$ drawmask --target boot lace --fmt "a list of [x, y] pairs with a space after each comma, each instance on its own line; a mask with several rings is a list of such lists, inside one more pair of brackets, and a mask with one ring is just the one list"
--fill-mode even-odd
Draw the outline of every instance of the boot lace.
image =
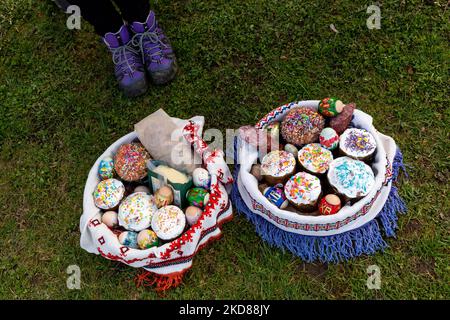
[[137, 57], [140, 53], [132, 47], [128, 45], [124, 45], [117, 48], [111, 48], [112, 58], [114, 64], [121, 73], [126, 73], [131, 74], [136, 70], [136, 66], [138, 61]]
[[[145, 57], [150, 55], [151, 60], [157, 62], [161, 60], [164, 56], [163, 50], [170, 47], [162, 41], [164, 36], [159, 28], [155, 28], [155, 31], [147, 31], [140, 33], [135, 34], [131, 40], [131, 43], [135, 46], [139, 48], [141, 52], [146, 53], [142, 55], [142, 62], [145, 63]], [[159, 59], [155, 58], [159, 56]]]

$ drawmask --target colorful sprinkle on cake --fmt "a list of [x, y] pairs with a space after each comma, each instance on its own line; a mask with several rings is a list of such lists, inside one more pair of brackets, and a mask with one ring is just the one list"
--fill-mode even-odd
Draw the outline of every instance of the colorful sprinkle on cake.
[[318, 143], [313, 143], [307, 145], [300, 150], [298, 154], [298, 159], [301, 165], [307, 170], [313, 173], [317, 173], [321, 174], [326, 172], [328, 170], [329, 164], [333, 159], [332, 152], [324, 148]]
[[358, 198], [367, 195], [372, 189], [375, 183], [374, 173], [370, 167], [366, 164], [364, 162], [347, 157], [341, 157], [332, 161], [327, 175], [330, 185], [336, 189], [338, 193], [345, 195], [349, 198]]
[[281, 177], [292, 172], [295, 168], [296, 162], [294, 156], [290, 153], [286, 151], [282, 150], [274, 150], [264, 156], [263, 160], [261, 162], [261, 171], [263, 175], [269, 175], [275, 177]]
[[339, 141], [341, 151], [346, 155], [353, 158], [361, 160], [373, 154], [376, 148], [376, 142], [374, 137], [368, 131], [364, 129], [351, 128], [344, 131], [340, 138], [340, 143]]
[[100, 182], [97, 186], [93, 193], [94, 202], [97, 207], [104, 210], [111, 209], [117, 206], [122, 199], [125, 191], [125, 188], [122, 182], [116, 179], [107, 179]]
[[147, 169], [146, 162], [151, 159], [150, 155], [143, 145], [139, 143], [129, 143], [120, 146], [115, 156], [114, 162], [115, 170], [119, 177], [126, 181], [138, 181], [144, 178], [147, 173]]
[[179, 236], [183, 231], [186, 224], [186, 219], [185, 215], [181, 209], [173, 205], [169, 205], [161, 208], [157, 211], [152, 221], [152, 228], [160, 239], [166, 240], [170, 240], [175, 238]]
[[321, 187], [320, 180], [315, 176], [305, 172], [299, 172], [290, 178], [284, 187], [284, 191], [286, 196], [289, 201], [297, 205], [305, 204], [307, 205], [314, 204], [318, 199], [321, 193]]
[[118, 219], [120, 225], [129, 230], [136, 231], [140, 231], [149, 227], [151, 223], [153, 215], [157, 211], [157, 207], [153, 196], [148, 194], [144, 192], [138, 192], [132, 194], [122, 201], [119, 207]]
[[320, 133], [324, 127], [325, 123], [324, 117], [314, 110], [310, 108], [298, 107], [289, 111], [282, 121], [281, 130], [282, 137], [288, 142], [297, 146], [314, 142], [318, 140]]

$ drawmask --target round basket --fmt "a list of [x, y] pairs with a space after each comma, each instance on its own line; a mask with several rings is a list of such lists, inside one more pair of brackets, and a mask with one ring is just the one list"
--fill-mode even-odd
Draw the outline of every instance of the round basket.
[[210, 199], [197, 223], [189, 228], [186, 232], [176, 239], [161, 246], [143, 250], [135, 249], [124, 246], [119, 243], [118, 238], [106, 225], [101, 222], [101, 210], [96, 207], [93, 200], [92, 194], [96, 186], [100, 181], [97, 172], [100, 161], [105, 157], [113, 155], [122, 144], [131, 142], [137, 138], [136, 132], [132, 132], [117, 140], [99, 157], [90, 170], [84, 191], [83, 208], [83, 213], [80, 219], [80, 227], [81, 235], [80, 244], [82, 248], [91, 253], [98, 254], [108, 259], [121, 262], [132, 267], [145, 269], [146, 271], [138, 277], [139, 283], [156, 283], [158, 289], [165, 290], [180, 283], [183, 275], [192, 265], [194, 257], [201, 248], [208, 244], [208, 242], [221, 237], [221, 225], [232, 218], [232, 209], [226, 189], [213, 173], [211, 177]]
[[[256, 226], [257, 232], [268, 242], [281, 248], [287, 249], [308, 261], [318, 260], [327, 261], [338, 261], [365, 253], [372, 253], [387, 246], [381, 235], [378, 221], [374, 218], [382, 216], [380, 220], [385, 222], [388, 235], [392, 235], [396, 225], [397, 211], [404, 211], [404, 205], [392, 185], [392, 181], [402, 163], [401, 155], [393, 139], [378, 132], [372, 124], [372, 117], [359, 110], [355, 110], [351, 123], [352, 127], [364, 128], [376, 138], [377, 149], [372, 166], [375, 176], [375, 185], [369, 194], [352, 205], [346, 205], [335, 215], [312, 216], [302, 215], [293, 212], [280, 209], [270, 202], [258, 189], [258, 181], [249, 173], [258, 156], [258, 151], [243, 140], [237, 139], [235, 146], [237, 150], [237, 163], [235, 172], [236, 178], [233, 187], [232, 197], [236, 208], [247, 216]], [[289, 103], [274, 110], [261, 119], [254, 127], [260, 130], [273, 121], [280, 121], [290, 109], [301, 106], [317, 109], [320, 100], [310, 100]]]

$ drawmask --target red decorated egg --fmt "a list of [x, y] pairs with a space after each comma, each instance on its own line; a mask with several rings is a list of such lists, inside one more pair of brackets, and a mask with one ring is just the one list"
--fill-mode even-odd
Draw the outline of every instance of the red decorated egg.
[[332, 215], [337, 213], [341, 208], [341, 202], [339, 197], [333, 194], [329, 194], [327, 195], [321, 199], [319, 206], [319, 210], [320, 214], [325, 215]]
[[332, 128], [331, 127], [327, 127], [322, 130], [319, 137], [320, 144], [324, 147], [329, 150], [335, 150], [339, 143], [339, 136], [336, 131]]

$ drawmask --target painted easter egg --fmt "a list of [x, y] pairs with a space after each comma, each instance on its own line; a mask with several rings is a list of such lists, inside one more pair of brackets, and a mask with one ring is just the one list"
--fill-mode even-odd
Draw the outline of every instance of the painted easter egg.
[[193, 182], [196, 187], [201, 187], [209, 190], [211, 179], [209, 172], [206, 169], [202, 168], [197, 168], [192, 172], [193, 178]]
[[132, 248], [138, 248], [137, 240], [138, 234], [139, 233], [128, 231], [123, 231], [119, 236], [119, 243], [123, 245]]
[[320, 101], [318, 108], [319, 113], [327, 117], [332, 117], [336, 116], [343, 111], [344, 105], [344, 103], [340, 100], [336, 98], [332, 97], [333, 98], [324, 98], [324, 99]]
[[289, 203], [285, 195], [281, 184], [281, 188], [277, 186], [265, 188], [263, 195], [272, 203], [276, 205], [279, 208], [283, 209], [287, 207]]
[[189, 204], [197, 207], [202, 208], [208, 203], [209, 199], [209, 192], [205, 189], [197, 187], [191, 189], [186, 193], [186, 197]]
[[340, 198], [336, 195], [332, 194], [329, 194], [324, 197], [321, 200], [319, 204], [319, 210], [320, 214], [325, 215], [331, 215], [335, 214], [340, 210], [341, 206], [341, 202]]
[[162, 186], [161, 188], [157, 190], [155, 194], [155, 198], [156, 204], [158, 208], [172, 204], [174, 200], [173, 190], [168, 186]]
[[339, 136], [335, 130], [333, 128], [327, 127], [322, 130], [319, 137], [320, 144], [324, 147], [329, 150], [333, 150], [336, 149], [339, 143]]
[[195, 206], [190, 206], [186, 208], [185, 212], [187, 223], [191, 226], [195, 224], [197, 222], [201, 215], [203, 211], [199, 208]]
[[137, 236], [137, 243], [139, 248], [142, 249], [146, 249], [160, 245], [159, 244], [159, 240], [155, 232], [151, 230], [146, 229], [141, 231], [140, 231]]
[[112, 158], [110, 157], [104, 157], [100, 162], [98, 169], [98, 173], [99, 177], [103, 180], [113, 178], [114, 176], [114, 162]]
[[103, 214], [101, 219], [103, 223], [109, 227], [109, 228], [113, 228], [117, 226], [118, 224], [118, 214], [114, 211], [108, 211]]

